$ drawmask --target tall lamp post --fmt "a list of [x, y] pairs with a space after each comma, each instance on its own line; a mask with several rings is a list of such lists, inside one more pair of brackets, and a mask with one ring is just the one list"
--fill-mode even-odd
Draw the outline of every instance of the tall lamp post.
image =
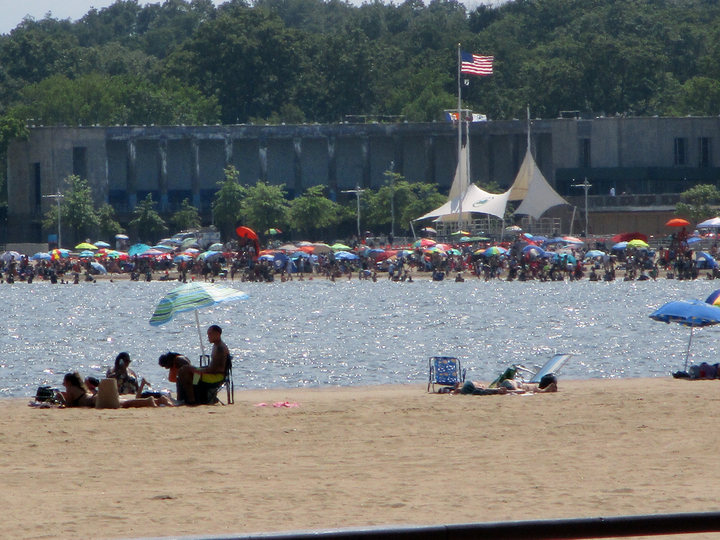
[[390, 170], [391, 174], [390, 176], [391, 198], [391, 234], [394, 239], [394, 228], [395, 220], [394, 201], [394, 161], [391, 161], [390, 166]]
[[361, 234], [360, 219], [361, 215], [360, 208], [360, 196], [365, 190], [360, 188], [359, 185], [356, 185], [356, 189], [352, 190], [345, 190], [341, 193], [352, 193], [356, 194], [357, 200], [357, 220], [358, 242], [362, 236]]
[[587, 176], [582, 184], [573, 184], [572, 187], [584, 188], [585, 202], [585, 227], [584, 234], [586, 238], [588, 235], [588, 194], [589, 188], [593, 186], [588, 182]]
[[64, 197], [59, 190], [56, 194], [48, 195], [43, 195], [43, 198], [54, 199], [57, 204], [57, 219], [58, 241], [58, 248], [62, 247], [61, 246], [61, 211], [60, 202]]

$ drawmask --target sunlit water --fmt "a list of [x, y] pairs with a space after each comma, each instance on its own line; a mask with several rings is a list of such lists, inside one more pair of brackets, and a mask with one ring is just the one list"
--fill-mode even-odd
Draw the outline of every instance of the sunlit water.
[[[471, 379], [490, 380], [511, 363], [530, 366], [544, 363], [554, 352], [568, 352], [574, 355], [561, 374], [569, 379], [665, 376], [683, 366], [689, 334], [688, 328], [651, 321], [647, 315], [669, 300], [705, 297], [716, 288], [714, 281], [700, 281], [533, 283], [468, 281], [464, 283], [419, 281], [410, 283], [316, 280], [303, 282], [262, 284], [237, 282], [229, 285], [249, 293], [251, 299], [199, 311], [203, 333], [208, 324], [221, 324], [224, 338], [234, 355], [234, 380], [238, 388], [317, 387], [427, 382], [429, 356], [437, 355], [459, 356]], [[32, 396], [39, 385], [59, 386], [65, 372], [78, 370], [83, 375], [101, 376], [119, 351], [129, 351], [133, 368], [159, 388], [168, 388], [167, 372], [156, 364], [159, 355], [171, 349], [197, 359], [201, 347], [193, 313], [181, 314], [161, 328], [147, 324], [158, 300], [178, 283], [99, 282], [95, 284], [57, 285], [46, 283], [0, 285], [0, 297], [4, 305], [0, 322], [0, 397]], [[719, 362], [716, 343], [720, 330], [712, 327], [694, 331], [691, 362]]]

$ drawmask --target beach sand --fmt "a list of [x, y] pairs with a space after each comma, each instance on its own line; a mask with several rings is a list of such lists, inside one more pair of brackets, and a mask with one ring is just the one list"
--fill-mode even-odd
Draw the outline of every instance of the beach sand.
[[[559, 393], [521, 396], [458, 396], [426, 394], [424, 385], [237, 391], [233, 406], [120, 410], [33, 409], [23, 400], [0, 400], [2, 537], [18, 539], [63, 538], [103, 539], [299, 530], [384, 525], [422, 525], [720, 510], [720, 461], [715, 456], [720, 443], [715, 417], [720, 399], [720, 381], [687, 381], [652, 379], [561, 381]], [[298, 402], [298, 408], [273, 408], [274, 401]]]

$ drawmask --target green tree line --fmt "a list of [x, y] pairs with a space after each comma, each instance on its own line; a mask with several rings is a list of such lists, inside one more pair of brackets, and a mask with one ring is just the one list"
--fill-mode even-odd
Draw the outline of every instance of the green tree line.
[[471, 77], [462, 95], [466, 105], [497, 120], [520, 117], [527, 103], [538, 117], [555, 117], [561, 109], [632, 115], [720, 115], [720, 4], [706, 0], [516, 0], [493, 7], [483, 5], [471, 10], [455, 0], [407, 0], [401, 3], [367, 2], [359, 6], [336, 0], [231, 0], [217, 7], [209, 0], [167, 0], [163, 3], [142, 5], [136, 0], [118, 0], [109, 7], [90, 11], [79, 20], [27, 19], [0, 40], [0, 114], [44, 124], [165, 124], [273, 122], [338, 122], [348, 115], [401, 115], [409, 121], [441, 120], [443, 109], [455, 106], [457, 42], [470, 52], [495, 55], [495, 74], [490, 77]]
[[[235, 228], [242, 223], [264, 236], [270, 236], [270, 229], [281, 229], [294, 239], [330, 240], [354, 230], [356, 219], [356, 201], [344, 206], [330, 200], [324, 186], [309, 187], [300, 197], [288, 202], [284, 186], [268, 185], [260, 181], [250, 187], [239, 184], [237, 169], [231, 166], [225, 170], [225, 180], [220, 183], [212, 204], [213, 221], [220, 231], [225, 241], [235, 238]], [[377, 191], [365, 190], [361, 198], [362, 223], [378, 232], [388, 230], [391, 213], [389, 209], [392, 201], [397, 219], [395, 231], [400, 234], [410, 233], [411, 221], [444, 203], [446, 198], [437, 192], [436, 186], [423, 183], [410, 184], [400, 175], [387, 171], [387, 183]], [[72, 175], [65, 179], [59, 213], [64, 236], [73, 245], [82, 241], [97, 239], [112, 242], [116, 234], [126, 231], [117, 221], [113, 209], [108, 203], [96, 208], [93, 202], [93, 193], [87, 180]], [[202, 222], [199, 213], [186, 199], [175, 213], [165, 217], [157, 211], [157, 203], [149, 193], [144, 200], [139, 202], [128, 225], [135, 239], [148, 243], [156, 243], [162, 236], [183, 230], [199, 228]], [[53, 207], [47, 212], [43, 224], [48, 231], [57, 231], [58, 211]]]

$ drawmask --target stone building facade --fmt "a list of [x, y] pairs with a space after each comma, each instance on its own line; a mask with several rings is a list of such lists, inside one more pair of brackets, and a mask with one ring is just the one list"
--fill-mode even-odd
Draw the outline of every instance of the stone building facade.
[[[227, 165], [235, 166], [244, 185], [260, 181], [276, 185], [283, 184], [291, 197], [298, 196], [310, 186], [327, 185], [331, 197], [340, 201], [349, 196], [342, 191], [359, 187], [376, 189], [383, 185], [385, 171], [393, 169], [411, 182], [435, 182], [446, 193], [452, 182], [457, 159], [457, 130], [451, 123], [240, 126], [32, 127], [27, 141], [13, 141], [8, 152], [8, 211], [3, 241], [42, 241], [41, 220], [54, 202], [42, 196], [62, 191], [64, 178], [74, 173], [90, 181], [96, 204], [111, 203], [122, 220], [127, 220], [136, 203], [151, 192], [161, 211], [172, 212], [187, 198], [209, 219], [211, 202]], [[533, 120], [531, 142], [535, 159], [544, 175], [562, 196], [575, 199], [580, 194], [573, 186], [588, 177], [596, 213], [622, 212], [621, 196], [676, 194], [699, 182], [716, 183], [720, 174], [720, 118], [597, 118], [588, 120], [578, 119]], [[525, 121], [495, 121], [470, 124], [471, 179], [482, 186], [492, 182], [505, 189], [512, 183], [527, 148], [527, 125]], [[662, 198], [654, 198], [644, 211], [665, 211]], [[613, 187], [618, 197], [611, 200], [606, 196]]]

